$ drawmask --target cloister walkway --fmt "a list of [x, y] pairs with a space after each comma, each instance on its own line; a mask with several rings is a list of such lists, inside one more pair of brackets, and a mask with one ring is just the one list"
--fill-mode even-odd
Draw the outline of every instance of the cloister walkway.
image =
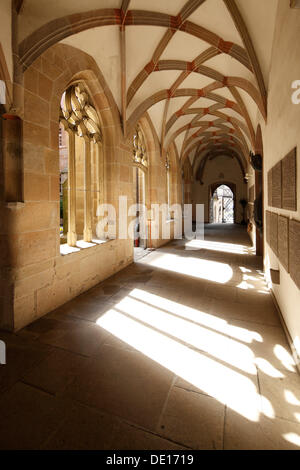
[[279, 321], [279, 317], [261, 271], [260, 260], [253, 254], [246, 231], [240, 226], [222, 226], [212, 225], [205, 228], [205, 241], [175, 241], [150, 254], [76, 299], [42, 318], [16, 334], [0, 333], [0, 338], [7, 343], [7, 366], [0, 366], [0, 448], [61, 449], [274, 449], [300, 449], [300, 379]]

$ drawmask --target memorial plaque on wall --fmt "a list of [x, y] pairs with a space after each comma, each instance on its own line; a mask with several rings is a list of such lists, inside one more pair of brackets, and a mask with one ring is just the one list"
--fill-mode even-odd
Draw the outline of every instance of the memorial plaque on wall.
[[271, 208], [272, 206], [272, 171], [271, 169], [268, 173], [268, 191], [268, 204]]
[[282, 208], [288, 210], [297, 211], [297, 151], [298, 150], [294, 149], [283, 159], [282, 164]]
[[278, 164], [273, 167], [272, 172], [272, 206], [277, 208], [281, 208], [282, 206], [282, 163], [281, 160]]
[[278, 221], [278, 257], [281, 263], [287, 271], [288, 273], [289, 271], [289, 220], [287, 217], [279, 216]]
[[299, 289], [300, 289], [300, 221], [291, 220], [289, 230], [289, 256], [290, 274], [293, 280], [296, 284]]
[[272, 213], [270, 211], [266, 211], [266, 240], [269, 246], [271, 246], [271, 217]]
[[273, 251], [277, 256], [278, 252], [278, 214], [273, 213], [271, 214], [270, 235], [270, 246]]

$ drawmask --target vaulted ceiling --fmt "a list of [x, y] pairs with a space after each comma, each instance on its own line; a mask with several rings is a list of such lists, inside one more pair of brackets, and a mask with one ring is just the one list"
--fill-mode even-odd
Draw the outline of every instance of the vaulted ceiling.
[[237, 155], [245, 171], [249, 152], [254, 146], [257, 117], [267, 118], [267, 92], [273, 35], [278, 0], [84, 0], [24, 0], [19, 16], [20, 58], [26, 67], [46, 48], [57, 42], [62, 42], [81, 49], [94, 57], [102, 72], [118, 106], [125, 135], [131, 133], [138, 120], [148, 111], [164, 151], [173, 141], [182, 160], [188, 157], [197, 169], [207, 160], [207, 155], [219, 153]]

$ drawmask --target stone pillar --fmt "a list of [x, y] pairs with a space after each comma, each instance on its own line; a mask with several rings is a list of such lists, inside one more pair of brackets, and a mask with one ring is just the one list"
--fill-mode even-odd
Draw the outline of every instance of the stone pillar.
[[85, 242], [91, 242], [92, 238], [92, 212], [91, 189], [91, 144], [89, 139], [86, 136], [84, 139], [85, 143], [84, 168], [85, 169], [84, 174], [84, 232], [83, 234]]
[[22, 140], [22, 121], [18, 116], [5, 114], [4, 113], [2, 122], [3, 132], [3, 146], [5, 182], [5, 202], [19, 202], [23, 201], [23, 160], [21, 138]]
[[96, 187], [97, 193], [97, 208], [98, 208], [102, 201], [102, 194], [101, 188], [102, 190], [103, 174], [103, 152], [102, 143], [98, 142], [96, 146], [97, 150], [97, 159], [96, 157], [97, 165], [97, 189]]
[[68, 167], [68, 228], [67, 241], [68, 245], [72, 246], [76, 246], [77, 239], [76, 228], [76, 175], [75, 152], [75, 135], [72, 131], [68, 131], [69, 139], [69, 144]]
[[63, 215], [63, 234], [64, 236], [67, 235], [68, 231], [68, 179], [66, 179], [66, 180], [62, 185], [62, 195]]

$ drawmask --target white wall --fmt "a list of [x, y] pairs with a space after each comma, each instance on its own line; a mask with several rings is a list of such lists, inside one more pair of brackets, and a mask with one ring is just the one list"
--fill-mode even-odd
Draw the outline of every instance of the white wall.
[[[291, 9], [289, 0], [280, 0], [278, 9], [270, 77], [268, 111], [268, 122], [263, 132], [265, 169], [264, 173], [265, 195], [265, 208], [278, 213], [300, 221], [300, 105], [293, 104], [291, 98], [293, 91], [291, 87], [292, 82], [300, 79], [300, 9]], [[293, 212], [269, 207], [267, 199], [267, 171], [295, 147], [298, 149], [298, 212]], [[269, 275], [269, 267], [280, 269], [281, 277], [281, 282], [279, 286], [274, 285], [273, 290], [298, 354], [300, 357], [300, 291], [267, 244], [266, 249], [265, 263], [268, 277]]]

